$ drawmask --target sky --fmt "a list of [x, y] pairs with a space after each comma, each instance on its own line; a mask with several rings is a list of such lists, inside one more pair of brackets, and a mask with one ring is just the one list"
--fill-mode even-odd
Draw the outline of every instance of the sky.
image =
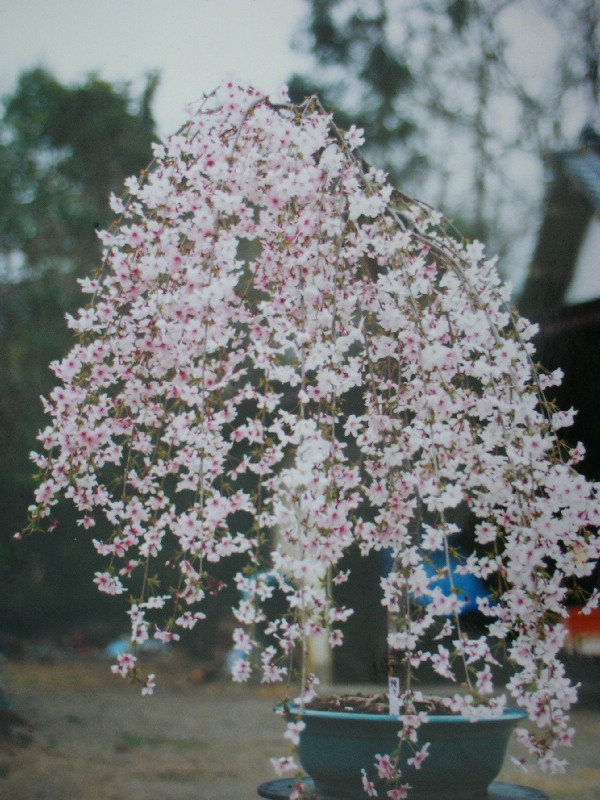
[[154, 69], [160, 72], [161, 79], [153, 107], [160, 134], [165, 137], [176, 131], [185, 119], [185, 107], [213, 89], [226, 76], [233, 75], [267, 92], [279, 90], [293, 72], [308, 69], [307, 57], [292, 49], [291, 41], [299, 35], [306, 10], [305, 0], [0, 0], [0, 97], [11, 93], [21, 71], [37, 66], [45, 67], [64, 83], [79, 83], [92, 71], [110, 82], [130, 81], [134, 97], [144, 87], [146, 74]]

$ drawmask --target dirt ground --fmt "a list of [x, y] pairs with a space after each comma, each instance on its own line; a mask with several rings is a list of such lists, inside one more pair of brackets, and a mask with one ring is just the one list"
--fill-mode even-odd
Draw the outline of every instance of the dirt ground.
[[[269, 758], [287, 752], [281, 736], [284, 725], [271, 710], [282, 690], [231, 685], [228, 681], [199, 682], [195, 665], [179, 656], [156, 664], [158, 686], [155, 695], [143, 699], [138, 690], [110, 673], [109, 662], [103, 659], [67, 659], [57, 664], [31, 660], [9, 661], [0, 666], [0, 677], [13, 708], [29, 723], [29, 729], [15, 730], [12, 740], [0, 740], [0, 799], [5, 800], [247, 800], [256, 797], [256, 785], [274, 778]], [[514, 770], [508, 763], [498, 780], [537, 787], [548, 792], [552, 800], [600, 800], [600, 692], [600, 682], [595, 682], [578, 707], [573, 720], [579, 732], [576, 747], [568, 754], [572, 765], [566, 776], [546, 777], [533, 768], [526, 774]]]

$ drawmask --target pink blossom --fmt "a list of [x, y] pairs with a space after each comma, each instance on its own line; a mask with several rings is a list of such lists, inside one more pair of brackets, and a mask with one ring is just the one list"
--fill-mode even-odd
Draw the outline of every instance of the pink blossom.
[[147, 696], [153, 694], [156, 685], [155, 680], [155, 675], [151, 673], [147, 677], [143, 687], [142, 686], [141, 693], [143, 696]]
[[348, 143], [349, 147], [352, 149], [359, 147], [364, 143], [364, 131], [352, 124], [345, 135], [345, 138]]
[[301, 781], [297, 781], [293, 786], [289, 796], [289, 800], [303, 800], [305, 793], [305, 784]]
[[287, 674], [287, 667], [279, 666], [274, 663], [274, 660], [277, 656], [277, 652], [275, 648], [271, 646], [266, 648], [261, 655], [262, 676], [261, 681], [263, 683], [275, 683], [284, 679]]
[[271, 759], [271, 763], [276, 774], [281, 776], [289, 772], [298, 770], [298, 766], [294, 759], [290, 756], [284, 756], [286, 757], [274, 758]]
[[301, 732], [306, 728], [306, 724], [302, 721], [294, 722], [288, 722], [284, 735], [284, 738], [288, 739], [295, 745], [299, 745], [300, 736]]
[[251, 666], [249, 660], [240, 658], [235, 661], [231, 669], [232, 681], [241, 683], [248, 681], [251, 675]]
[[169, 630], [162, 630], [158, 628], [154, 631], [153, 637], [158, 641], [164, 644], [169, 644], [178, 641], [180, 638], [179, 634]]
[[423, 763], [426, 759], [429, 753], [430, 743], [426, 743], [417, 751], [413, 757], [407, 759], [407, 764], [414, 766], [416, 770], [420, 769]]
[[136, 668], [137, 658], [130, 653], [122, 653], [117, 656], [117, 664], [111, 666], [111, 671], [124, 677], [128, 677]]
[[123, 593], [126, 590], [117, 577], [105, 572], [103, 573], [96, 571], [94, 581], [98, 586], [99, 590], [107, 594], [114, 595]]
[[368, 777], [365, 769], [361, 769], [362, 778], [362, 782], [363, 788], [368, 797], [377, 797], [378, 793], [373, 782]]
[[451, 668], [450, 653], [447, 649], [441, 645], [438, 645], [438, 652], [432, 655], [431, 662], [435, 672], [442, 676], [451, 680], [456, 680], [455, 675]]
[[376, 765], [379, 778], [387, 780], [390, 780], [394, 778], [396, 769], [395, 765], [393, 764], [389, 755], [375, 754], [376, 761]]
[[330, 647], [335, 647], [343, 645], [343, 632], [338, 629], [333, 629], [329, 635], [328, 639]]
[[[448, 233], [441, 214], [392, 190], [383, 171], [366, 166], [354, 151], [364, 138], [355, 125], [343, 134], [314, 98], [299, 109], [228, 80], [194, 109], [178, 134], [156, 147], [153, 167], [141, 177], [126, 180], [127, 198], [110, 200], [122, 218], [100, 236], [106, 252], [101, 276], [81, 282], [92, 300], [68, 321], [78, 338], [72, 350], [52, 365], [59, 384], [42, 403], [49, 419], [39, 438], [41, 452], [32, 456], [40, 475], [29, 527], [53, 526], [52, 507], [63, 497], [75, 506], [80, 536], [88, 536], [107, 565], [93, 576], [101, 592], [135, 596], [131, 610], [132, 640], [142, 643], [150, 634], [167, 643], [210, 613], [208, 600], [225, 586], [215, 575], [237, 573], [234, 646], [244, 656], [233, 664], [233, 680], [249, 680], [251, 651], [266, 683], [283, 678], [288, 658], [315, 633], [329, 631], [329, 647], [339, 646], [350, 611], [336, 600], [339, 585], [348, 579], [344, 558], [351, 549], [366, 557], [391, 552], [395, 567], [381, 580], [382, 604], [390, 617], [407, 615], [389, 630], [388, 646], [402, 650], [411, 669], [427, 661], [447, 680], [467, 681], [468, 691], [447, 701], [453, 709], [475, 717], [483, 707], [498, 713], [504, 701], [490, 694], [493, 638], [504, 639], [516, 672], [505, 688], [541, 730], [520, 740], [550, 770], [562, 767], [554, 748], [569, 742], [568, 709], [576, 697], [559, 657], [568, 585], [591, 573], [600, 555], [600, 502], [597, 486], [574, 471], [584, 450], [562, 446], [557, 429], [572, 422], [572, 412], [559, 412], [546, 402], [542, 390], [560, 383], [560, 372], [538, 375], [532, 367], [535, 327], [509, 310], [509, 293], [480, 243], [464, 243]], [[498, 590], [498, 597], [477, 599], [490, 638], [465, 637], [457, 622], [464, 600], [457, 587], [462, 574], [479, 577]], [[447, 522], [449, 510], [464, 506], [472, 518], [477, 549], [453, 558], [459, 531]], [[408, 714], [400, 737], [415, 746], [426, 718]], [[276, 594], [287, 607], [276, 619], [268, 619]], [[115, 671], [129, 676], [136, 663], [124, 660]], [[303, 696], [313, 696], [317, 683], [309, 677]], [[401, 800], [407, 787], [399, 785], [389, 796]], [[432, 572], [430, 561], [439, 555], [445, 565]], [[110, 534], [100, 542], [101, 523], [108, 525]], [[598, 605], [596, 592], [586, 608]]]
[[339, 571], [333, 578], [333, 582], [337, 585], [339, 585], [348, 581], [350, 575], [350, 571]]
[[387, 791], [387, 796], [392, 800], [406, 800], [409, 795], [408, 793], [411, 788], [409, 784], [404, 784], [395, 788], [394, 788]]

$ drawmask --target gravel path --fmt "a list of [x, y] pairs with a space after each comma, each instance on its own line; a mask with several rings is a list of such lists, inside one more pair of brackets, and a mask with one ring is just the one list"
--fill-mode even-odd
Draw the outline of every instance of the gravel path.
[[[284, 754], [283, 724], [271, 711], [282, 690], [262, 687], [240, 687], [224, 682], [196, 682], [194, 664], [174, 659], [156, 666], [158, 685], [154, 697], [142, 698], [137, 690], [111, 674], [106, 661], [67, 661], [53, 664], [6, 662], [0, 673], [14, 708], [32, 725], [32, 741], [26, 746], [15, 741], [0, 743], [0, 798], [7, 800], [249, 800], [256, 797], [257, 784], [273, 778], [269, 757]], [[538, 787], [550, 793], [552, 800], [600, 800], [600, 707], [594, 694], [576, 712], [575, 723], [579, 733], [576, 746], [569, 755], [573, 766], [566, 777], [543, 776], [534, 768], [524, 775], [507, 767], [499, 779]]]

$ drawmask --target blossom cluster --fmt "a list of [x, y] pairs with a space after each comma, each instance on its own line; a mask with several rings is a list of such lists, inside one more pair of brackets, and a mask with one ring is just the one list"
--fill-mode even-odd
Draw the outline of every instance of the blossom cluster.
[[[522, 738], [550, 769], [560, 767], [552, 748], [570, 739], [567, 711], [575, 696], [558, 658], [568, 579], [588, 576], [600, 554], [596, 530], [600, 517], [596, 490], [573, 468], [581, 451], [566, 452], [557, 430], [571, 419], [546, 403], [544, 390], [561, 376], [537, 374], [533, 365], [532, 326], [508, 308], [509, 291], [481, 247], [450, 234], [439, 213], [393, 189], [382, 172], [365, 164], [357, 149], [363, 138], [355, 127], [344, 136], [314, 97], [297, 106], [228, 81], [202, 102], [179, 133], [156, 147], [154, 164], [141, 179], [128, 179], [124, 198], [111, 198], [118, 222], [101, 234], [105, 258], [99, 275], [81, 282], [92, 299], [69, 323], [80, 338], [70, 353], [53, 367], [60, 383], [43, 403], [50, 418], [34, 460], [42, 474], [32, 510], [33, 525], [49, 520], [60, 497], [69, 498], [108, 565], [94, 577], [102, 592], [132, 594], [132, 641], [171, 641], [203, 619], [205, 599], [216, 590], [211, 566], [229, 559], [246, 564], [235, 579], [241, 596], [235, 608], [236, 680], [246, 680], [258, 669], [265, 682], [288, 679], [294, 653], [316, 633], [327, 632], [332, 647], [343, 642], [343, 623], [352, 610], [335, 604], [335, 586], [349, 578], [341, 559], [357, 543], [362, 554], [389, 551], [394, 567], [382, 580], [382, 601], [395, 621], [388, 643], [413, 666], [426, 662], [452, 681], [468, 677], [474, 693], [489, 694], [495, 642], [503, 642], [517, 670], [507, 689], [540, 729]], [[489, 620], [490, 638], [469, 638], [460, 628], [461, 595], [440, 590], [441, 578], [454, 581], [460, 572], [486, 579], [493, 588], [493, 601], [479, 601]], [[458, 532], [451, 514], [468, 508], [477, 548], [455, 566], [449, 555]], [[286, 599], [286, 612], [270, 619], [266, 608], [275, 591]], [[436, 552], [447, 556], [442, 576], [424, 568]], [[477, 701], [455, 695], [454, 707], [477, 714]], [[432, 653], [422, 643], [442, 619], [443, 627]], [[121, 660], [116, 670], [125, 674], [138, 668], [133, 660]], [[407, 598], [424, 598], [419, 610], [408, 612]], [[164, 586], [157, 576], [168, 567]]]

